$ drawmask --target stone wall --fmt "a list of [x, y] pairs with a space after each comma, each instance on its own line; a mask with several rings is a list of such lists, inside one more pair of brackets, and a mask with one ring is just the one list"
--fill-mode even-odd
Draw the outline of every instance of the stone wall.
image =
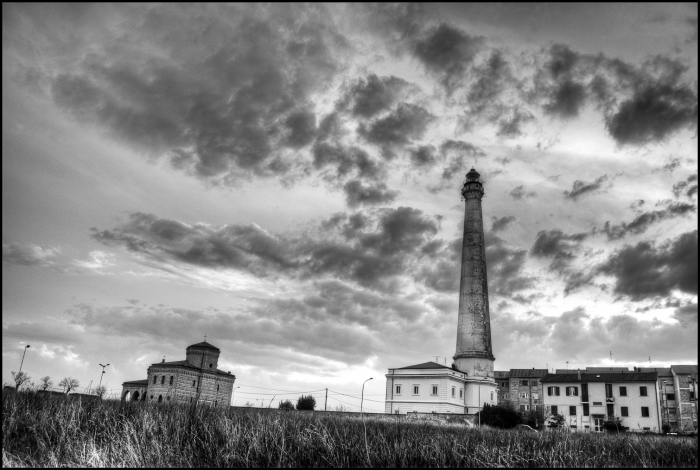
[[[176, 367], [160, 366], [150, 366], [148, 373], [148, 400], [158, 401], [160, 397], [162, 402], [195, 403], [206, 404], [221, 407], [230, 407], [231, 398], [235, 376], [231, 374], [224, 375]], [[163, 384], [161, 378], [164, 374], [166, 378]], [[155, 375], [156, 383], [152, 383]], [[173, 383], [169, 383], [172, 375]]]

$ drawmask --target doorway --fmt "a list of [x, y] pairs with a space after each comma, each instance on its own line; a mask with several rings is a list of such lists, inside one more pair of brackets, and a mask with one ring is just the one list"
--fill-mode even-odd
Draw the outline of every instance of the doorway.
[[599, 415], [595, 415], [593, 416], [594, 428], [594, 432], [603, 432], [603, 423], [604, 419], [603, 416]]

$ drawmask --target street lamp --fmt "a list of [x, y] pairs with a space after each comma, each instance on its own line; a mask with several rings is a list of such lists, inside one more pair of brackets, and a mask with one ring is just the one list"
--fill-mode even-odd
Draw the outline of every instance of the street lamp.
[[361, 413], [362, 415], [363, 397], [364, 391], [364, 387], [366, 382], [373, 379], [374, 378], [368, 378], [370, 379], [366, 379], [363, 383], [362, 391], [361, 402]]
[[98, 364], [103, 368], [102, 373], [100, 379], [99, 386], [101, 386], [101, 382], [103, 375], [105, 372], [104, 368], [108, 366], [111, 364], [105, 364], [107, 365]]
[[24, 349], [23, 355], [21, 363], [18, 374], [21, 373], [23, 362], [26, 352], [27, 348], [31, 347], [29, 346], [31, 345], [26, 345]]
[[232, 392], [233, 403], [235, 407], [235, 397], [234, 399], [235, 394], [235, 390], [238, 388], [240, 388], [240, 386], [238, 386], [234, 388]]

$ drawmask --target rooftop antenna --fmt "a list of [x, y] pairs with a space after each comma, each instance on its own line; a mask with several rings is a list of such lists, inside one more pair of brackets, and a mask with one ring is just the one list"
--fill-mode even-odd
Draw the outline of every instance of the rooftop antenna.
[[206, 343], [206, 339], [207, 335], [205, 333], [204, 338], [204, 339]]
[[566, 368], [568, 371], [568, 365], [569, 361], [566, 361]]
[[437, 356], [433, 356], [435, 357], [435, 362], [438, 363], [438, 360], [439, 356], [435, 355]]

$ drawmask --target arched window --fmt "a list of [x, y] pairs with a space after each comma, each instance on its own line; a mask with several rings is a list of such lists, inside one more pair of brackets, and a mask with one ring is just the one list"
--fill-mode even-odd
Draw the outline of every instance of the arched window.
[[193, 397], [190, 397], [190, 403], [192, 403], [193, 399]]
[[209, 365], [210, 370], [212, 368], [213, 366], [213, 365], [211, 362]]
[[162, 395], [159, 395], [158, 399], [158, 403], [161, 403], [162, 401]]
[[217, 393], [219, 390], [219, 386], [217, 383]]
[[170, 379], [170, 380], [169, 384], [172, 385], [173, 385], [173, 377], [171, 374]]
[[217, 406], [218, 400], [215, 401], [215, 406]]
[[152, 396], [151, 394], [150, 399], [153, 399], [153, 395]]
[[193, 380], [192, 388], [193, 387], [195, 387], [196, 380]]
[[165, 381], [165, 375], [161, 376], [161, 384], [163, 385]]
[[153, 384], [156, 384], [157, 382], [157, 375], [154, 375]]

